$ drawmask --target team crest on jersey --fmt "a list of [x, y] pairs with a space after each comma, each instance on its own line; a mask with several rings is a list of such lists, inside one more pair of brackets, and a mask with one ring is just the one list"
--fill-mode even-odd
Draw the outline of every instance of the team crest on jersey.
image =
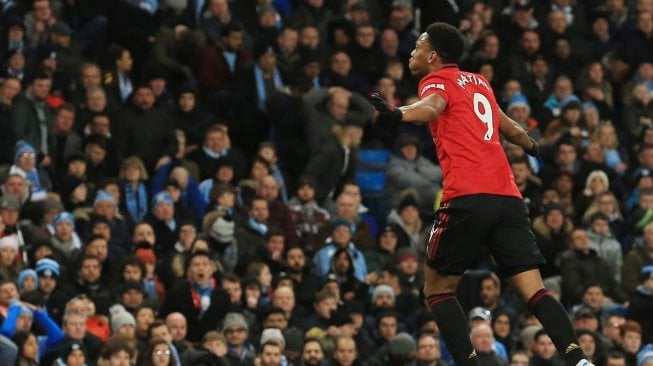
[[445, 88], [444, 84], [437, 83], [439, 84], [428, 84], [423, 87], [420, 93], [420, 95], [422, 95], [427, 91], [430, 89], [436, 89], [445, 90]]

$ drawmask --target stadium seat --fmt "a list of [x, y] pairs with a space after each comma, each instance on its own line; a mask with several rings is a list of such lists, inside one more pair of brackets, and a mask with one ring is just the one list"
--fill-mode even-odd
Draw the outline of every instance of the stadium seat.
[[386, 149], [364, 149], [359, 151], [358, 171], [385, 171], [386, 166], [390, 158], [391, 151]]

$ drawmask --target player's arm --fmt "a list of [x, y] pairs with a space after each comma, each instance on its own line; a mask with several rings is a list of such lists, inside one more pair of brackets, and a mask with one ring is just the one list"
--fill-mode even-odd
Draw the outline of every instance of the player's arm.
[[402, 114], [402, 121], [415, 123], [418, 124], [425, 124], [430, 122], [439, 116], [445, 109], [447, 104], [445, 100], [441, 95], [434, 93], [410, 105], [400, 107]]
[[499, 126], [501, 134], [511, 143], [520, 146], [531, 156], [539, 157], [539, 147], [536, 141], [532, 139], [524, 129], [515, 121], [509, 117], [500, 109], [500, 126]]
[[410, 122], [418, 124], [425, 124], [430, 122], [442, 113], [446, 107], [447, 103], [443, 97], [436, 93], [430, 95], [419, 101], [407, 106], [396, 107], [388, 103], [375, 93], [371, 96], [371, 100], [374, 106], [380, 113], [398, 121], [405, 122]]

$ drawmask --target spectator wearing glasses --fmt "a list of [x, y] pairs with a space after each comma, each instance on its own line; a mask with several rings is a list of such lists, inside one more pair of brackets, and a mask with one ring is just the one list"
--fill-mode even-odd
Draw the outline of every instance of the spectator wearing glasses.
[[142, 365], [147, 366], [176, 366], [178, 365], [176, 360], [173, 356], [172, 351], [169, 344], [164, 340], [157, 340], [152, 342], [147, 352], [145, 353]]
[[[440, 343], [437, 334], [430, 332], [420, 334], [417, 340], [417, 361], [420, 366], [446, 366], [447, 364], [441, 358]], [[527, 366], [525, 365], [518, 365], [521, 366]]]
[[253, 346], [247, 341], [249, 333], [249, 328], [242, 314], [236, 313], [228, 313], [223, 322], [222, 331], [226, 341], [228, 351], [226, 357], [230, 363], [235, 365], [242, 364], [244, 365], [252, 363], [256, 356], [256, 352]]

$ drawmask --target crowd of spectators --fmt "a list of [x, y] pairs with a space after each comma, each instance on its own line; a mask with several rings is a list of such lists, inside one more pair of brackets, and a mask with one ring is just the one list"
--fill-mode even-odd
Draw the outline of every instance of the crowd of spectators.
[[[505, 143], [506, 154], [531, 215], [537, 242], [548, 263], [541, 268], [546, 284], [566, 305], [588, 359], [599, 366], [653, 366], [653, 0], [73, 0], [2, 0], [0, 12], [0, 365], [394, 365], [453, 365], [435, 322], [423, 303], [421, 265], [443, 178], [427, 128], [394, 124], [375, 113], [366, 96], [373, 91], [397, 106], [416, 101], [416, 84], [406, 66], [420, 30], [435, 20], [459, 26], [467, 44], [460, 68], [481, 74], [490, 82], [501, 105], [542, 146], [542, 160], [527, 157], [521, 148]], [[464, 277], [457, 295], [470, 318], [470, 336], [482, 366], [559, 366], [565, 364], [535, 318], [518, 302], [488, 253], [478, 252], [478, 263]], [[386, 171], [384, 213], [368, 209], [370, 198], [355, 181], [359, 148], [392, 150]]]

